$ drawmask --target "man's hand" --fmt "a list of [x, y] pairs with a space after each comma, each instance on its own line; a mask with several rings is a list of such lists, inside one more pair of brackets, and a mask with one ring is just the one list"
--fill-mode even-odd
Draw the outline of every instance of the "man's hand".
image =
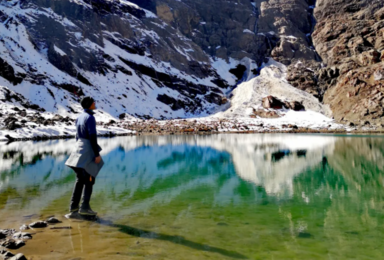
[[101, 156], [99, 156], [95, 158], [95, 163], [98, 164], [101, 162]]

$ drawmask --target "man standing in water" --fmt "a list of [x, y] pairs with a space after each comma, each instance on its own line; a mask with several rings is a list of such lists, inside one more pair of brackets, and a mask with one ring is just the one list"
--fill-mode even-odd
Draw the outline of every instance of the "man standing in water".
[[[92, 97], [86, 96], [81, 101], [81, 105], [84, 109], [84, 112], [76, 119], [76, 147], [65, 164], [75, 171], [77, 178], [74, 188], [70, 204], [70, 212], [69, 217], [74, 217], [78, 214], [86, 216], [94, 216], [98, 213], [92, 210], [89, 203], [91, 197], [96, 176], [97, 176], [104, 163], [99, 153], [101, 149], [97, 142], [96, 120], [93, 115], [96, 108], [95, 102]], [[83, 193], [83, 199], [80, 209], [79, 205], [82, 193]]]

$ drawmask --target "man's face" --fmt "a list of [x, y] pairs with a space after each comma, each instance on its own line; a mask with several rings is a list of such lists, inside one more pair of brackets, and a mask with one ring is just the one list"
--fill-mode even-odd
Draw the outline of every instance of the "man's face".
[[91, 110], [95, 110], [96, 109], [96, 105], [95, 102], [93, 102], [89, 109]]

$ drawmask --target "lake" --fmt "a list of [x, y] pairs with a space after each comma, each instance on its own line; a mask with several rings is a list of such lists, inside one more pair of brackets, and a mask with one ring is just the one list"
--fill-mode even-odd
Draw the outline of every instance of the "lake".
[[22, 252], [30, 259], [309, 259], [382, 259], [384, 252], [384, 140], [384, 136], [359, 136], [268, 134], [223, 134], [219, 135], [133, 136], [99, 140], [105, 165], [97, 178], [91, 203], [92, 208], [100, 214], [97, 221], [68, 220], [63, 217], [67, 212], [70, 198], [76, 175], [64, 164], [75, 144], [75, 140], [59, 140], [44, 142], [30, 142], [0, 143], [0, 228], [15, 228], [54, 215], [64, 222], [56, 226], [72, 226], [67, 230], [36, 229], [28, 231], [35, 235], [25, 246], [13, 252]]

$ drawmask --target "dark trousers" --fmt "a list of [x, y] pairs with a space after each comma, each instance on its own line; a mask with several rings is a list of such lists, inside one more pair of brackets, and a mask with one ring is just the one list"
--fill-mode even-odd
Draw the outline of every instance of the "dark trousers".
[[83, 169], [79, 168], [71, 168], [75, 171], [77, 178], [74, 188], [71, 200], [70, 207], [71, 210], [76, 209], [80, 206], [79, 205], [81, 199], [82, 193], [83, 195], [83, 199], [81, 207], [83, 209], [89, 209], [90, 207], [89, 203], [90, 201], [93, 189], [93, 186], [95, 182], [95, 178], [93, 177], [89, 174]]

